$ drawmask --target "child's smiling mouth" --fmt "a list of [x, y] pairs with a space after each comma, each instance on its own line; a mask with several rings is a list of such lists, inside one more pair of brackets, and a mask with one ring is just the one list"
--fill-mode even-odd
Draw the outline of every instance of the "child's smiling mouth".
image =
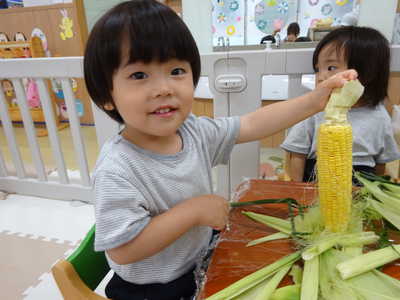
[[163, 106], [158, 108], [150, 114], [158, 116], [160, 117], [164, 117], [164, 118], [172, 116], [177, 110], [177, 108], [170, 106]]

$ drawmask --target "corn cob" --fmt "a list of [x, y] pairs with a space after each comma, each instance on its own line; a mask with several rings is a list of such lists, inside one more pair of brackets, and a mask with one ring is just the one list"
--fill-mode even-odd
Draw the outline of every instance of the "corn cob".
[[342, 232], [346, 230], [350, 219], [351, 212], [352, 190], [352, 131], [351, 126], [347, 121], [347, 112], [350, 108], [359, 98], [362, 95], [363, 89], [362, 85], [357, 81], [348, 82], [342, 89], [335, 90], [332, 95], [325, 110], [325, 116], [326, 122], [322, 124], [318, 130], [317, 141], [317, 172], [320, 206], [326, 229], [332, 232]]

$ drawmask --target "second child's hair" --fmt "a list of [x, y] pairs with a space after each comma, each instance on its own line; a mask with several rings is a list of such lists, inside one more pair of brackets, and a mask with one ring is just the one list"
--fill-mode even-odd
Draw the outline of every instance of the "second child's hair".
[[[149, 63], [155, 61], [162, 63], [172, 59], [176, 59], [189, 62], [192, 70], [194, 87], [197, 85], [200, 75], [200, 55], [194, 39], [189, 30], [180, 17], [169, 7], [154, 0], [131, 0], [119, 4], [112, 8], [96, 22], [88, 38], [84, 56], [84, 78], [90, 96], [96, 105], [119, 123], [123, 123], [123, 120], [116, 108], [112, 95], [114, 74], [122, 64], [122, 55], [126, 48], [128, 55], [128, 64], [138, 62]], [[105, 104], [112, 104], [115, 108], [111, 111], [105, 109]]]
[[315, 71], [318, 63], [318, 57], [322, 49], [327, 46], [335, 46], [338, 54], [342, 53], [349, 69], [355, 69], [358, 73], [358, 77], [361, 83], [365, 88], [363, 95], [361, 97], [361, 105], [375, 106], [381, 102], [387, 95], [390, 71], [390, 49], [388, 40], [378, 31], [372, 28], [367, 27], [345, 26], [334, 30], [329, 33], [320, 41], [315, 50], [313, 56], [313, 67]]
[[292, 35], [298, 36], [300, 32], [300, 28], [298, 23], [296, 22], [292, 22], [294, 23], [290, 23], [287, 29], [287, 35], [294, 34]]

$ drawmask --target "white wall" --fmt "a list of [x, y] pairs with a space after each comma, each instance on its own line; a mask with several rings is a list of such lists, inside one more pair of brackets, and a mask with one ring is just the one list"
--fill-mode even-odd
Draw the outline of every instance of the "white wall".
[[109, 9], [115, 5], [121, 2], [123, 2], [123, 0], [84, 0], [84, 4], [86, 15], [87, 22], [88, 26], [88, 30], [90, 31], [97, 20]]
[[191, 31], [191, 32], [195, 39], [200, 52], [201, 53], [207, 53], [212, 52], [212, 45], [211, 22], [211, 0], [182, 0], [182, 13], [184, 21]]
[[359, 26], [367, 26], [372, 27], [378, 30], [390, 41], [392, 40], [392, 36], [395, 16], [396, 14], [397, 0], [362, 0], [360, 6], [360, 13], [358, 23]]

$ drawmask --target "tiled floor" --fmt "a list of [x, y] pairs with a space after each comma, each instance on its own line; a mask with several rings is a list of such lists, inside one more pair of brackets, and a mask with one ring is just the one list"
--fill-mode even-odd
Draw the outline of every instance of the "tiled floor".
[[[16, 195], [10, 195], [4, 200], [0, 200], [0, 243], [1, 247], [0, 256], [0, 282], [2, 282], [2, 299], [12, 300], [17, 299], [37, 299], [62, 300], [61, 296], [50, 273], [51, 266], [60, 258], [67, 256], [76, 246], [94, 222], [93, 209], [91, 205], [75, 202], [70, 202]], [[66, 128], [58, 132], [68, 173], [73, 175], [78, 168], [73, 146], [70, 128]], [[24, 164], [28, 176], [36, 177], [36, 172], [33, 166], [31, 153], [23, 127], [14, 124], [14, 132]], [[94, 166], [98, 151], [95, 129], [93, 126], [82, 126], [81, 130], [86, 150], [88, 164], [90, 171]], [[38, 137], [37, 139], [46, 171], [50, 174], [55, 169], [55, 165], [48, 137]], [[0, 126], [0, 152], [5, 160], [8, 172], [11, 176], [15, 171], [3, 129]]]
[[16, 195], [9, 195], [6, 199], [0, 201], [0, 242], [1, 246], [0, 257], [0, 282], [2, 282], [2, 299], [12, 300], [17, 299], [44, 299], [55, 300], [62, 299], [50, 273], [50, 268], [58, 259], [66, 256], [75, 248], [94, 222], [93, 209], [91, 205], [75, 202], [71, 202]]

